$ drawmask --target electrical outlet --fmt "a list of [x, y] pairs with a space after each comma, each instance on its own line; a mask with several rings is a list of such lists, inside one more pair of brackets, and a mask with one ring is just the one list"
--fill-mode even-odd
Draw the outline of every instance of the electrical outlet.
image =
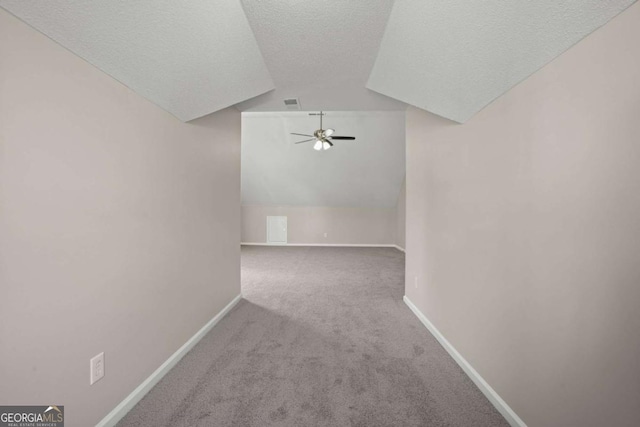
[[99, 380], [104, 377], [105, 373], [104, 360], [104, 351], [90, 360], [90, 385], [92, 385]]
[[414, 279], [414, 286], [417, 290], [418, 286], [418, 276], [415, 276]]

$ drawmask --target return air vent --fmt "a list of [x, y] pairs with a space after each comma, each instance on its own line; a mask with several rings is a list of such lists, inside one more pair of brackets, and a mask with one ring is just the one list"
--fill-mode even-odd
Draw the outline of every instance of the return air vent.
[[290, 98], [284, 100], [284, 103], [288, 111], [289, 110], [300, 110], [300, 106], [299, 101], [297, 98]]

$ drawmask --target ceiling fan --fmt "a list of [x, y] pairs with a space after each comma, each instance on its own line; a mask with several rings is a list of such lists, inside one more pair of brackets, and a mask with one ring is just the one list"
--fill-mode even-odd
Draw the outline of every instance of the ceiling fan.
[[324, 114], [321, 110], [320, 113], [309, 113], [309, 115], [320, 115], [320, 128], [313, 133], [313, 135], [294, 133], [290, 133], [293, 135], [310, 137], [312, 138], [301, 141], [295, 142], [295, 144], [299, 144], [312, 141], [315, 141], [313, 148], [318, 151], [323, 150], [327, 150], [334, 145], [332, 141], [339, 140], [355, 140], [355, 137], [351, 136], [334, 136], [334, 129], [323, 129], [322, 120]]

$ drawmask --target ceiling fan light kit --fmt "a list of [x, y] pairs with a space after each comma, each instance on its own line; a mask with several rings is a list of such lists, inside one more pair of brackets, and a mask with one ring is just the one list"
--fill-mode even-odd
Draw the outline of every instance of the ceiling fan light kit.
[[294, 143], [297, 144], [313, 141], [315, 141], [313, 148], [317, 151], [326, 150], [334, 146], [332, 140], [355, 140], [355, 137], [351, 136], [334, 136], [335, 129], [323, 129], [322, 120], [324, 114], [322, 111], [319, 113], [310, 113], [310, 115], [320, 115], [320, 128], [312, 133], [313, 135], [297, 133], [290, 133], [293, 135], [309, 137], [312, 138], [296, 142]]

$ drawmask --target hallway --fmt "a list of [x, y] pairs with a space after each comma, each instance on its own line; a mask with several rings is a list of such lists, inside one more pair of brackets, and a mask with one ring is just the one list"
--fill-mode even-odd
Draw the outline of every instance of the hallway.
[[259, 247], [245, 246], [242, 250], [242, 301], [117, 425], [122, 426], [381, 426], [507, 426], [506, 422], [401, 300], [404, 290], [404, 254], [392, 248]]

